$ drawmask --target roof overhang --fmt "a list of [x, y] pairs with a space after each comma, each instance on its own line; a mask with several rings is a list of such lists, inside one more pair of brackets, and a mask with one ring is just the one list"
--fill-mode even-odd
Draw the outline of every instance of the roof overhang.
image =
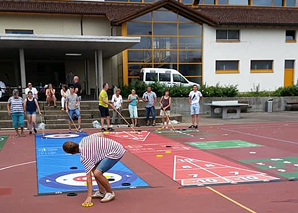
[[113, 56], [134, 45], [140, 42], [141, 37], [133, 37], [111, 36], [83, 36], [61, 35], [28, 35], [6, 34], [0, 34], [0, 49], [32, 49], [55, 50], [76, 51], [97, 50], [101, 50], [105, 58]]

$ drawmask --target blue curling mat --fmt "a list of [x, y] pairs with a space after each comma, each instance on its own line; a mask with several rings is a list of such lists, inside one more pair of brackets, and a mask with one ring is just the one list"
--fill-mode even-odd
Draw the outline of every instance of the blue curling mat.
[[[58, 133], [56, 134], [46, 134], [44, 137], [41, 133], [35, 135], [37, 171], [38, 189], [38, 194], [57, 194], [65, 192], [83, 191], [87, 191], [86, 182], [86, 174], [80, 160], [79, 154], [73, 155], [68, 154], [63, 151], [62, 146], [65, 141], [71, 140], [79, 143], [83, 137], [88, 136], [86, 133], [82, 133], [62, 134]], [[126, 167], [122, 162], [118, 162], [113, 168], [104, 174], [109, 181], [113, 189], [130, 188], [149, 187], [149, 185], [132, 171]], [[93, 188], [97, 189], [98, 187], [93, 177]]]

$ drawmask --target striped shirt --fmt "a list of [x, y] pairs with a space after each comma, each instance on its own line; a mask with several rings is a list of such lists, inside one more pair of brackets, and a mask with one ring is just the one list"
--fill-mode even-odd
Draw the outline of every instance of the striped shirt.
[[24, 112], [23, 105], [23, 99], [20, 97], [17, 98], [17, 99], [12, 96], [12, 97], [9, 98], [8, 103], [12, 104], [11, 105], [10, 110], [11, 108], [11, 113], [15, 113]]
[[83, 165], [87, 174], [95, 167], [95, 165], [105, 158], [115, 159], [119, 159], [124, 155], [125, 151], [125, 150], [122, 145], [115, 141], [111, 139], [104, 137], [99, 137], [96, 133], [91, 135], [83, 138], [80, 143], [79, 146], [80, 154], [80, 158]]

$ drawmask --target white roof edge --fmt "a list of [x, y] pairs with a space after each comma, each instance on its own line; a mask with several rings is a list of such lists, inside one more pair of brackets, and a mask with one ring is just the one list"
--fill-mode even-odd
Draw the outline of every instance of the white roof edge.
[[135, 37], [115, 36], [90, 36], [70, 35], [48, 35], [42, 34], [44, 35], [38, 34], [0, 34], [0, 40], [9, 40], [30, 41], [59, 41], [64, 42], [62, 41], [73, 42], [136, 42], [140, 42], [141, 38], [139, 37]]

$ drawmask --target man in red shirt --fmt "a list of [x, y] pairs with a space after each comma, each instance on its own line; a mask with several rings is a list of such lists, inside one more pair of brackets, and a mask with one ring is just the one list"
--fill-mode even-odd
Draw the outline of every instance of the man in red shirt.
[[[108, 180], [107, 180], [103, 174], [109, 170], [124, 156], [125, 150], [122, 145], [115, 141], [111, 139], [104, 137], [103, 133], [97, 133], [83, 138], [79, 144], [72, 141], [68, 141], [63, 144], [63, 150], [70, 154], [80, 154], [80, 158], [83, 165], [85, 169], [87, 178], [87, 187], [88, 191], [86, 200], [84, 201], [83, 205], [92, 205], [92, 198], [102, 198], [100, 202], [108, 202], [115, 198], [115, 194], [112, 190]], [[98, 185], [99, 191], [92, 195], [92, 172]]]

